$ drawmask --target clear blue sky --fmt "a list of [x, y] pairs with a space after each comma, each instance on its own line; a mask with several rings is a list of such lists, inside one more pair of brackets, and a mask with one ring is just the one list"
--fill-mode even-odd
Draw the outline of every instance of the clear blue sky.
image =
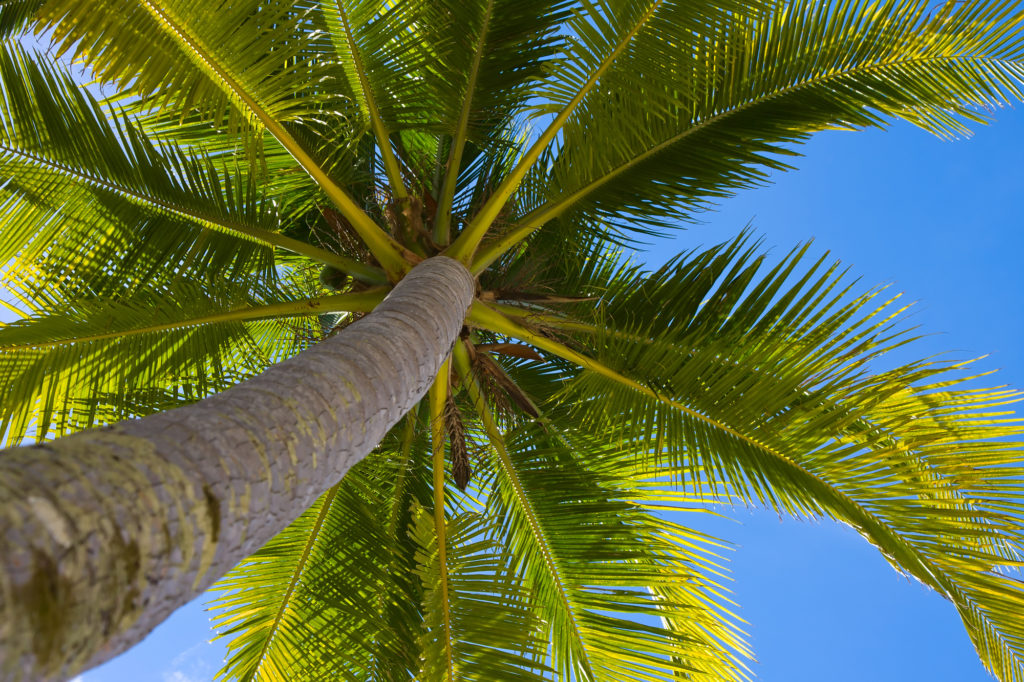
[[[914, 321], [933, 334], [919, 345], [920, 355], [952, 350], [961, 358], [990, 354], [983, 366], [1001, 369], [998, 382], [1024, 387], [1024, 194], [1024, 110], [1000, 111], [997, 124], [979, 128], [971, 141], [943, 142], [904, 124], [885, 132], [821, 134], [804, 147], [797, 171], [775, 177], [775, 185], [742, 193], [707, 218], [708, 224], [685, 231], [670, 248], [661, 245], [649, 255], [652, 263], [688, 247], [725, 240], [750, 223], [780, 255], [800, 241], [815, 237], [818, 253], [826, 249], [853, 268], [867, 286], [888, 281], [917, 303]], [[855, 532], [829, 524], [781, 520], [773, 514], [737, 510], [730, 519], [706, 523], [706, 529], [736, 544], [729, 554], [733, 592], [758, 659], [752, 670], [763, 682], [970, 682], [990, 679], [979, 664], [951, 606], [924, 588], [899, 576]], [[200, 600], [181, 609], [133, 651], [82, 677], [85, 682], [190, 682], [210, 679], [220, 664], [222, 647], [208, 643], [207, 619]]]

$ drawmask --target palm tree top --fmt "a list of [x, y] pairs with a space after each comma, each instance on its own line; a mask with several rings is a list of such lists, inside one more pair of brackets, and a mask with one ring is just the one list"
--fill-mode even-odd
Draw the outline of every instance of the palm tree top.
[[[896, 296], [857, 286], [842, 268], [799, 247], [772, 267], [750, 234], [685, 254], [652, 271], [630, 259], [630, 249], [647, 236], [669, 234], [736, 190], [766, 182], [814, 131], [882, 126], [899, 117], [940, 136], [960, 136], [996, 107], [1024, 98], [1024, 11], [1010, 1], [472, 0], [161, 0], [13, 0], [0, 6], [0, 269], [23, 320], [0, 328], [0, 429], [7, 444], [55, 437], [196, 402], [337, 335], [375, 309], [420, 262], [449, 257], [474, 276], [477, 290], [451, 354], [426, 397], [344, 480], [330, 482], [317, 503], [220, 583], [219, 628], [232, 641], [223, 679], [394, 679], [735, 680], [747, 678], [748, 649], [722, 585], [715, 541], [687, 527], [681, 511], [703, 502], [734, 501], [849, 523], [893, 565], [953, 602], [986, 667], [1003, 680], [1024, 680], [1024, 593], [1015, 574], [1021, 560], [1020, 422], [1011, 416], [1012, 389], [975, 389], [971, 369], [939, 358], [896, 364], [886, 354], [914, 342]], [[105, 90], [100, 100], [64, 67], [25, 44], [30, 31], [50, 40], [50, 54], [76, 61]]]

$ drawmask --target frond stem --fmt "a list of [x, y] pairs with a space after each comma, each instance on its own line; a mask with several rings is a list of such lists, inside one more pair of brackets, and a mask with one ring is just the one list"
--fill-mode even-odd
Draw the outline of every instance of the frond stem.
[[432, 448], [434, 512], [434, 522], [438, 545], [442, 615], [444, 623], [446, 666], [449, 682], [455, 682], [450, 609], [446, 544], [445, 497], [445, 430], [444, 415], [448, 397], [449, 385], [448, 386], [450, 360], [446, 360], [442, 365], [434, 382], [429, 391], [429, 408]]
[[[392, 501], [388, 526], [387, 539], [391, 550], [391, 554], [388, 561], [389, 571], [396, 572], [398, 565], [398, 548], [397, 535], [400, 516], [408, 501], [405, 496], [409, 471], [412, 465], [411, 455], [416, 433], [417, 412], [422, 404], [421, 402], [404, 417], [405, 423], [400, 443], [401, 462], [392, 496]], [[377, 593], [376, 608], [379, 613], [384, 613], [389, 595], [386, 590], [382, 589]], [[380, 651], [374, 651], [374, 657], [375, 667], [380, 664]]]
[[493, 12], [494, 0], [488, 0], [480, 33], [469, 74], [464, 101], [456, 132], [453, 137], [443, 186], [438, 199], [433, 238], [441, 246], [447, 246], [450, 239], [451, 212], [462, 158], [465, 147], [474, 93]]

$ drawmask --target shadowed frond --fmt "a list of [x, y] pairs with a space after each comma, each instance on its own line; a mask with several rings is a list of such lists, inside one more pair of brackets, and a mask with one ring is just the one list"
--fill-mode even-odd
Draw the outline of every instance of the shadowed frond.
[[384, 169], [395, 199], [402, 200], [407, 196], [401, 169], [392, 146], [391, 132], [414, 125], [422, 126], [432, 115], [441, 94], [426, 87], [427, 61], [432, 56], [424, 47], [443, 34], [441, 16], [427, 16], [424, 11], [430, 4], [419, 2], [399, 2], [389, 5], [363, 0], [322, 0], [320, 7], [342, 71], [363, 124], [374, 133]]
[[0, 39], [24, 32], [45, 0], [0, 0]]

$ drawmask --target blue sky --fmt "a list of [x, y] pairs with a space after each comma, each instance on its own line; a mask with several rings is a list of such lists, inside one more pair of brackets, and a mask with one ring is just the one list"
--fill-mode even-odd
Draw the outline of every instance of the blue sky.
[[[889, 281], [916, 303], [913, 321], [932, 334], [918, 344], [917, 356], [951, 350], [960, 358], [990, 354], [982, 366], [1000, 371], [997, 381], [1024, 388], [1024, 269], [1020, 264], [1024, 238], [1024, 110], [1006, 110], [990, 127], [978, 127], [971, 141], [944, 142], [904, 124], [887, 131], [820, 134], [802, 149], [806, 156], [794, 162], [800, 170], [777, 176], [772, 186], [744, 192], [707, 217], [707, 224], [683, 232], [670, 247], [660, 243], [648, 256], [653, 263], [684, 249], [725, 240], [749, 223], [780, 256], [797, 243], [814, 237], [816, 253], [826, 250], [853, 268], [866, 287]], [[735, 510], [726, 518], [707, 522], [701, 527], [736, 544], [729, 554], [733, 593], [758, 658], [752, 669], [764, 682], [969, 682], [989, 679], [976, 658], [952, 608], [926, 589], [899, 576], [853, 531], [830, 524], [781, 520], [774, 514]], [[133, 651], [83, 676], [83, 682], [189, 682], [210, 679], [220, 663], [224, 648], [208, 642], [207, 618], [199, 599], [180, 610]]]

